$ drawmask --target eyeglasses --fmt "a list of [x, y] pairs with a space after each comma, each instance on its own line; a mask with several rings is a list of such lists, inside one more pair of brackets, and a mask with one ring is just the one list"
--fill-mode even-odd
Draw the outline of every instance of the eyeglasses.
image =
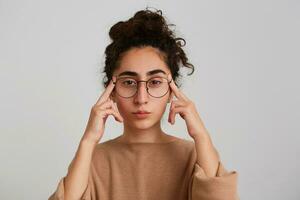
[[119, 78], [114, 82], [115, 86], [116, 93], [120, 96], [124, 98], [128, 98], [132, 97], [136, 94], [139, 82], [146, 82], [146, 86], [148, 94], [156, 98], [160, 98], [164, 96], [168, 93], [169, 89], [169, 84], [172, 80], [170, 81], [169, 82], [167, 78], [161, 77], [155, 77], [151, 78], [146, 81], [140, 80], [142, 81], [138, 81], [132, 78], [126, 77]]

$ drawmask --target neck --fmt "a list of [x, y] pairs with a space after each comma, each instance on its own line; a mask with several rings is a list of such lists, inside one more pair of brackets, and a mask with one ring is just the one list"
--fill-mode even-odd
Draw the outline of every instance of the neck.
[[129, 124], [124, 123], [123, 136], [122, 134], [121, 139], [123, 142], [136, 143], [148, 143], [163, 142], [166, 137], [166, 133], [163, 132], [161, 128], [160, 121], [159, 122], [155, 124], [151, 127], [144, 129], [131, 126], [129, 126]]

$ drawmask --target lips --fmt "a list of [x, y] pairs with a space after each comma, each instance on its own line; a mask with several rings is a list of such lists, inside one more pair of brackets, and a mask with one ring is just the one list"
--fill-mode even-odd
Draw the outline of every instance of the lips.
[[135, 112], [133, 112], [134, 115], [136, 119], [145, 119], [149, 117], [150, 116], [150, 112], [146, 110], [142, 109], [140, 109]]
[[135, 112], [133, 113], [135, 114], [149, 114], [150, 112], [142, 110]]

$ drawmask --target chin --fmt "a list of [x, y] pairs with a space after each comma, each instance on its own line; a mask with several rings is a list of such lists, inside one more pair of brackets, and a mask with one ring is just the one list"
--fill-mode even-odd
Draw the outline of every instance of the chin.
[[145, 119], [141, 120], [133, 120], [130, 122], [130, 126], [136, 129], [148, 129], [152, 127], [155, 123], [154, 121], [149, 119], [147, 120], [148, 119]]
[[150, 128], [153, 124], [150, 120], [136, 120], [138, 121], [133, 121], [131, 125], [132, 126], [138, 129], [146, 129]]

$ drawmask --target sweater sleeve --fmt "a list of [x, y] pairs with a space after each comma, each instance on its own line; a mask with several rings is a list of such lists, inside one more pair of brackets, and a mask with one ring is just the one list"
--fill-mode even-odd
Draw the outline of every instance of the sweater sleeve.
[[215, 177], [208, 177], [198, 163], [196, 161], [194, 168], [191, 179], [189, 185], [189, 200], [240, 200], [237, 192], [237, 188], [238, 174], [236, 171], [232, 171], [228, 172], [224, 167], [221, 161], [219, 161], [217, 173]]

